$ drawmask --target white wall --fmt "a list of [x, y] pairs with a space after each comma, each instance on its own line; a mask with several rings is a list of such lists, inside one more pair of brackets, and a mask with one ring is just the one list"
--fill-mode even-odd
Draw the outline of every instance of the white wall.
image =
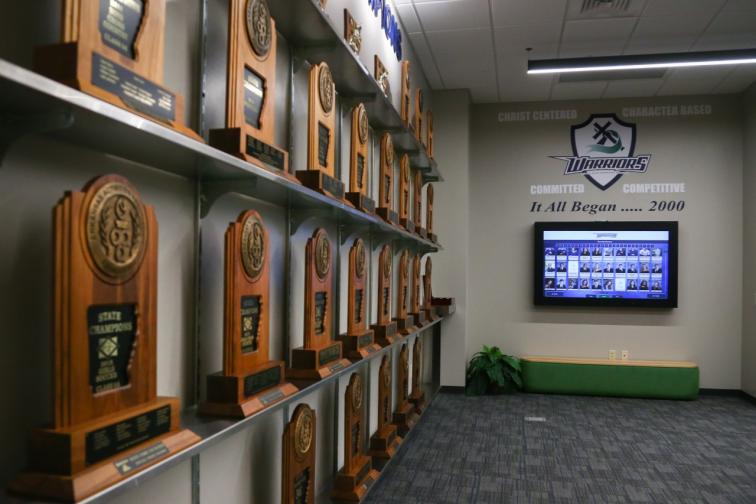
[[753, 396], [756, 396], [756, 265], [753, 259], [756, 254], [756, 232], [752, 223], [756, 220], [756, 202], [753, 197], [756, 187], [756, 85], [752, 85], [745, 93], [742, 101], [744, 118], [743, 123], [743, 144], [744, 148], [743, 185], [744, 243], [743, 268], [743, 329], [742, 352], [742, 389]]

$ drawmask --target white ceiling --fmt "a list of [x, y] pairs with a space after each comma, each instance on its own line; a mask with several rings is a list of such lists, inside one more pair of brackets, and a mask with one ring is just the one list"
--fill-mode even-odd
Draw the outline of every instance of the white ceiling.
[[523, 101], [699, 94], [735, 93], [743, 90], [756, 80], [756, 65], [744, 65], [668, 70], [662, 78], [560, 83], [558, 75], [526, 75], [527, 60], [608, 55], [756, 48], [756, 0], [628, 0], [628, 8], [620, 15], [598, 18], [581, 15], [582, 0], [394, 0], [407, 37], [412, 44], [433, 89], [470, 88], [474, 102]]

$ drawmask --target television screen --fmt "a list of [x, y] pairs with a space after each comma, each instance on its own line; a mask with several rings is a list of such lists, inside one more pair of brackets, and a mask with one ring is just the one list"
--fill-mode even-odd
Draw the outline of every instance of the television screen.
[[641, 306], [677, 307], [677, 222], [626, 222], [539, 222], [535, 224], [535, 305]]

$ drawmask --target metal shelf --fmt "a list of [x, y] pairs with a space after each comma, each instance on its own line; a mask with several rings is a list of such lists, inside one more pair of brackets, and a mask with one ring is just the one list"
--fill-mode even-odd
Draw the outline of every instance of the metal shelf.
[[434, 252], [443, 248], [439, 245], [387, 223], [378, 217], [365, 214], [347, 204], [332, 199], [297, 183], [190, 138], [160, 124], [105, 102], [6, 61], [0, 58], [0, 170], [3, 156], [14, 141], [27, 134], [44, 133], [61, 140], [188, 178], [201, 181], [203, 189], [202, 215], [206, 215], [214, 201], [222, 194], [233, 192], [250, 196], [281, 206], [299, 209], [320, 209], [339, 224], [353, 225], [393, 240], [398, 240], [419, 251]]
[[326, 61], [333, 76], [337, 91], [341, 97], [354, 102], [362, 101], [365, 105], [370, 123], [375, 130], [391, 132], [395, 149], [400, 153], [409, 154], [412, 167], [423, 171], [424, 182], [443, 181], [436, 161], [428, 156], [425, 147], [402, 122], [400, 115], [392, 103], [384, 94], [371, 73], [347, 44], [341, 35], [342, 29], [320, 8], [318, 0], [276, 0], [270, 3], [271, 14], [276, 21], [277, 29], [295, 50], [297, 57], [313, 62]]

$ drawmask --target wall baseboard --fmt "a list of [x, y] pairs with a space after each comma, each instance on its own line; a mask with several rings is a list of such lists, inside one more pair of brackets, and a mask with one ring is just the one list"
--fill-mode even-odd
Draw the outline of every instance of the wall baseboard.
[[752, 396], [746, 392], [742, 390], [736, 389], [713, 389], [703, 388], [699, 390], [699, 394], [703, 396], [736, 397], [747, 401], [755, 405], [756, 405], [756, 397]]

